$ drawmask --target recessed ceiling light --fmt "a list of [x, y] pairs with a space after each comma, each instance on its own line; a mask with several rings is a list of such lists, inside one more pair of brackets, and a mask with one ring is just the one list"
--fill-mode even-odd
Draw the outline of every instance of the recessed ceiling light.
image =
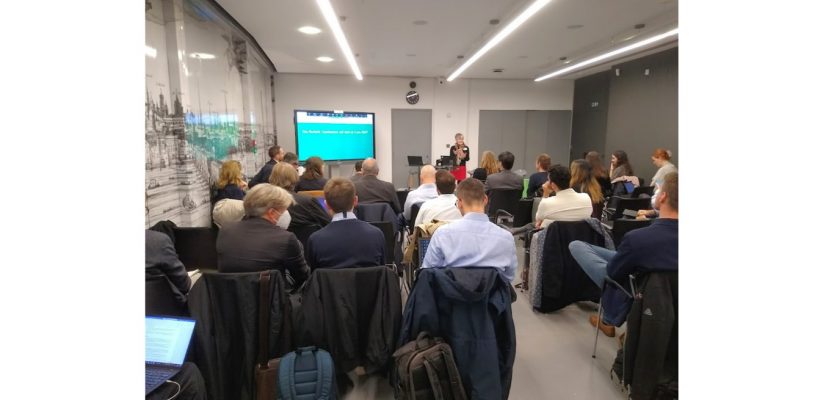
[[678, 27], [671, 30], [648, 38], [637, 42], [600, 55], [548, 74], [535, 79], [536, 83], [537, 82], [570, 72], [612, 57], [622, 54], [649, 44], [654, 43], [678, 34]]
[[496, 73], [502, 73], [503, 71], [503, 69], [501, 68], [497, 68], [493, 69], [493, 72]]
[[510, 22], [475, 53], [447, 78], [449, 82], [454, 80], [464, 71], [486, 53], [491, 49], [502, 41], [527, 20], [548, 4], [552, 0], [536, 0]]
[[298, 31], [305, 34], [309, 35], [313, 35], [321, 33], [323, 31], [318, 28], [311, 26], [305, 26], [298, 28]]
[[634, 25], [634, 28], [637, 29], [641, 29], [645, 28], [645, 24], [641, 23], [639, 24]]
[[565, 28], [572, 30], [581, 28], [585, 25], [579, 24], [572, 24], [574, 25], [569, 25]]
[[428, 23], [428, 21], [424, 20], [416, 20], [412, 22], [415, 25], [420, 26], [427, 25]]
[[216, 58], [216, 56], [212, 54], [206, 53], [200, 53], [196, 52], [194, 53], [190, 53], [189, 57], [197, 59], [212, 59]]
[[490, 25], [498, 25], [500, 22], [500, 20], [498, 19], [491, 19], [489, 22]]
[[317, 57], [316, 60], [326, 63], [334, 61], [334, 59], [330, 57], [324, 56], [319, 56], [321, 57]]
[[520, 59], [526, 59], [529, 57], [525, 55], [521, 55], [517, 57]]
[[416, 57], [416, 54], [412, 53], [409, 53], [405, 55], [408, 57]]
[[357, 80], [361, 80], [364, 79], [356, 62], [355, 57], [340, 25], [340, 21], [344, 21], [345, 17], [340, 17], [338, 18], [329, 0], [315, 0], [322, 13], [326, 21], [333, 33], [340, 49], [344, 55], [352, 70]]
[[565, 56], [559, 58], [560, 61], [563, 61], [567, 60], [567, 57]]
[[464, 55], [459, 55], [458, 54], [457, 59], [463, 59], [464, 57]]

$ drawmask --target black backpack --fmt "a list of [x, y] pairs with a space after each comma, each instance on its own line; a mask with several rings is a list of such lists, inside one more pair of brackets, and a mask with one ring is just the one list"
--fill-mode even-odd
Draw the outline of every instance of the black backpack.
[[419, 333], [417, 339], [404, 345], [393, 354], [395, 365], [395, 398], [401, 400], [426, 400], [430, 399], [439, 400], [466, 400], [467, 398], [450, 346], [440, 338], [434, 338], [426, 331]]

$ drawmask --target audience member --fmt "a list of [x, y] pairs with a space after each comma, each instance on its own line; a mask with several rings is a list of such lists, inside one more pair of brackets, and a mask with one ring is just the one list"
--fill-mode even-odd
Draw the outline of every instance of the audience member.
[[212, 213], [212, 218], [214, 223], [218, 228], [222, 228], [226, 224], [240, 221], [245, 214], [245, 212], [242, 200], [230, 199], [223, 199], [216, 203]]
[[573, 160], [571, 167], [571, 172], [570, 187], [579, 193], [584, 193], [589, 195], [593, 207], [592, 218], [599, 218], [599, 214], [602, 209], [603, 204], [605, 200], [601, 191], [601, 187], [597, 180], [593, 175], [591, 165], [584, 159]]
[[535, 226], [539, 228], [546, 228], [552, 221], [576, 221], [583, 220], [590, 217], [592, 213], [592, 201], [588, 194], [575, 192], [570, 186], [571, 175], [569, 169], [561, 165], [554, 165], [548, 170], [549, 180], [543, 185], [544, 193], [548, 194], [552, 192], [557, 194], [555, 196], [543, 198], [539, 204], [535, 219]]
[[493, 152], [489, 151], [485, 151], [482, 155], [479, 167], [474, 170], [472, 176], [473, 178], [481, 180], [483, 182], [485, 182], [488, 176], [492, 174], [500, 172], [500, 168]]
[[404, 206], [403, 215], [406, 220], [410, 222], [411, 214], [411, 209], [414, 204], [422, 203], [428, 200], [434, 199], [438, 196], [435, 184], [435, 179], [436, 169], [431, 165], [424, 165], [420, 171], [420, 186], [414, 190], [410, 191], [407, 196]]
[[485, 185], [485, 192], [487, 193], [491, 190], [523, 190], [523, 178], [511, 171], [516, 157], [510, 151], [505, 151], [499, 154], [498, 159], [502, 168], [500, 172], [488, 176]]
[[377, 162], [374, 158], [367, 158], [362, 164], [363, 177], [354, 183], [360, 204], [388, 203], [397, 215], [403, 211], [401, 207], [397, 196], [396, 189], [392, 183], [384, 181], [378, 179], [379, 169]]
[[433, 220], [444, 221], [453, 221], [462, 218], [462, 216], [456, 205], [457, 197], [453, 194], [456, 186], [456, 181], [453, 175], [445, 170], [438, 170], [435, 175], [436, 189], [438, 196], [433, 199], [425, 201], [421, 206], [414, 222], [414, 226], [427, 223]]
[[302, 246], [294, 234], [285, 230], [289, 227], [290, 215], [287, 209], [294, 201], [287, 191], [279, 187], [262, 182], [249, 191], [244, 200], [245, 216], [241, 221], [225, 225], [219, 232], [217, 240], [218, 268], [219, 272], [254, 272], [272, 269], [279, 270], [284, 273], [288, 270], [298, 286], [308, 277], [309, 271], [304, 258]]
[[634, 174], [633, 170], [629, 162], [628, 157], [626, 152], [621, 150], [617, 150], [611, 155], [610, 178], [612, 180], [624, 176], [633, 176]]
[[187, 295], [191, 285], [191, 280], [183, 264], [179, 259], [171, 238], [167, 234], [151, 230], [145, 230], [145, 260], [146, 278], [165, 275], [173, 285], [172, 289], [179, 304], [185, 304]]
[[314, 190], [322, 190], [327, 180], [323, 176], [324, 163], [320, 157], [313, 156], [307, 159], [305, 165], [305, 170], [295, 188], [295, 192]]
[[421, 268], [464, 267], [496, 267], [509, 282], [513, 281], [518, 262], [516, 254], [514, 238], [509, 232], [490, 222], [484, 211], [489, 198], [484, 194], [484, 185], [478, 179], [470, 178], [459, 183], [457, 190], [457, 206], [463, 218], [442, 226], [436, 230], [431, 240]]
[[271, 173], [272, 169], [278, 162], [283, 160], [285, 153], [284, 149], [277, 145], [276, 145], [269, 148], [268, 153], [270, 159], [252, 179], [249, 183], [249, 188], [253, 187], [257, 184], [267, 182]]
[[215, 203], [223, 199], [230, 199], [243, 200], [245, 194], [244, 189], [248, 186], [242, 177], [242, 173], [241, 164], [235, 160], [227, 160], [222, 163], [219, 174], [218, 180], [216, 184], [217, 192], [214, 201]]
[[291, 152], [287, 152], [284, 156], [282, 161], [287, 164], [290, 165], [300, 174], [299, 169], [299, 165], [298, 158], [296, 154]]
[[592, 174], [600, 185], [603, 196], [608, 198], [611, 194], [611, 180], [608, 173], [603, 166], [599, 153], [595, 151], [589, 151], [584, 158], [592, 166]]
[[273, 168], [269, 183], [284, 189], [291, 195], [294, 202], [288, 209], [291, 220], [287, 231], [294, 233], [305, 247], [307, 241], [311, 234], [324, 227], [329, 224], [330, 220], [329, 216], [320, 204], [315, 198], [302, 194], [295, 193], [294, 189], [299, 179], [296, 171], [292, 166], [285, 163], [280, 163]]
[[530, 176], [527, 191], [527, 197], [536, 197], [541, 196], [540, 190], [548, 178], [548, 170], [551, 165], [551, 159], [549, 155], [544, 153], [539, 155], [536, 161], [536, 166], [537, 172]]
[[670, 162], [671, 157], [671, 153], [667, 150], [660, 148], [656, 149], [651, 157], [653, 164], [659, 168], [651, 180], [650, 185], [655, 187], [655, 190], [659, 189], [663, 182], [666, 175], [672, 172], [678, 172], [677, 168], [674, 164]]
[[350, 179], [354, 182], [358, 180], [363, 177], [362, 168], [363, 160], [358, 160], [354, 165], [355, 172]]
[[[621, 284], [627, 282], [629, 275], [638, 272], [661, 271], [678, 271], [678, 172], [672, 172], [665, 175], [660, 191], [655, 200], [655, 208], [660, 209], [660, 217], [647, 227], [632, 230], [625, 235], [616, 252], [580, 241], [570, 243], [569, 248], [572, 255], [587, 275], [603, 290], [606, 276]], [[614, 327], [601, 323], [599, 327], [609, 336], [614, 336]], [[595, 326], [598, 322], [596, 316], [591, 316], [590, 321]]]
[[357, 219], [353, 212], [358, 200], [355, 187], [349, 179], [343, 178], [333, 178], [327, 182], [324, 188], [324, 194], [329, 213], [333, 215], [330, 224], [311, 235], [307, 243], [306, 252], [307, 261], [312, 270], [319, 268], [339, 268], [376, 266], [384, 264], [386, 247], [385, 237], [380, 229], [367, 222]]

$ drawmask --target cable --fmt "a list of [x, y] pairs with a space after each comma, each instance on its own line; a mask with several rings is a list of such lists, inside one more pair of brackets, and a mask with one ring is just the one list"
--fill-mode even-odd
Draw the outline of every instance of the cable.
[[177, 391], [173, 396], [166, 400], [172, 400], [174, 399], [180, 394], [181, 390], [181, 385], [177, 382], [171, 380], [167, 380], [164, 382], [171, 383], [177, 385]]

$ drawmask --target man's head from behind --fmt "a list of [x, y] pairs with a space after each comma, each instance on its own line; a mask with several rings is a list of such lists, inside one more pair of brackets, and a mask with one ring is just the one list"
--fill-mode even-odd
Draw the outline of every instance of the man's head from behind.
[[420, 171], [420, 184], [430, 184], [435, 183], [436, 177], [436, 170], [433, 166], [429, 164], [422, 167]]
[[283, 157], [282, 161], [292, 166], [295, 170], [299, 167], [298, 158], [296, 154], [291, 152], [287, 152]]
[[456, 186], [456, 180], [452, 174], [445, 170], [437, 170], [435, 174], [435, 182], [438, 193], [442, 195], [445, 194], [453, 194], [455, 190]]
[[500, 162], [501, 166], [504, 170], [511, 170], [515, 161], [515, 157], [512, 153], [508, 151], [504, 151], [498, 155], [498, 161]]
[[678, 172], [671, 172], [665, 175], [663, 184], [661, 185], [660, 189], [655, 198], [655, 202], [654, 207], [660, 211], [660, 216], [662, 217], [677, 218], [678, 210]]
[[281, 146], [276, 145], [269, 148], [268, 153], [269, 157], [274, 160], [278, 161], [278, 162], [283, 160], [285, 153]]
[[334, 178], [327, 181], [323, 189], [326, 204], [332, 214], [342, 212], [352, 211], [357, 204], [357, 200], [356, 191], [352, 181], [346, 178]]
[[377, 176], [379, 173], [379, 168], [377, 163], [374, 158], [368, 158], [363, 161], [362, 167], [362, 171], [364, 176], [369, 175]]
[[464, 215], [470, 212], [484, 213], [488, 199], [485, 193], [485, 188], [483, 183], [474, 178], [469, 178], [459, 183], [456, 190], [456, 195], [458, 199], [457, 206], [462, 215]]
[[354, 166], [355, 172], [358, 174], [362, 174], [362, 168], [363, 160], [360, 160], [356, 162]]
[[550, 185], [551, 185], [553, 190], [558, 191], [568, 189], [570, 185], [571, 175], [569, 168], [566, 167], [559, 164], [557, 164], [550, 167], [548, 172]]

